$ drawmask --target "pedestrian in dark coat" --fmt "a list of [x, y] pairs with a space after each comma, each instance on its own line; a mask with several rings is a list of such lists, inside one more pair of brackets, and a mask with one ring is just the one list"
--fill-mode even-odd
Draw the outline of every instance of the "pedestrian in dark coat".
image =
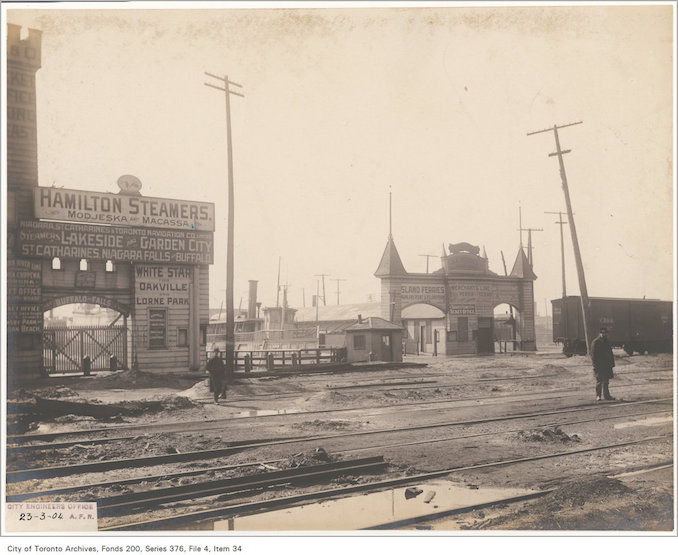
[[591, 345], [591, 355], [594, 374], [596, 378], [596, 400], [600, 402], [601, 396], [606, 400], [614, 400], [609, 391], [609, 380], [613, 378], [613, 368], [615, 365], [614, 357], [611, 346], [608, 340], [608, 329], [603, 327], [600, 331], [599, 335], [594, 339]]
[[213, 357], [208, 361], [207, 370], [210, 375], [210, 390], [213, 391], [215, 403], [218, 403], [219, 397], [226, 398], [226, 390], [227, 386], [226, 373], [226, 369], [223, 360], [221, 359], [219, 349], [215, 348]]

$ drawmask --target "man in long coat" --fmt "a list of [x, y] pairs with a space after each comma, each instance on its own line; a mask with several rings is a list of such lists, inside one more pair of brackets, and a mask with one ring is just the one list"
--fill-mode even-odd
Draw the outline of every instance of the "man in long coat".
[[226, 369], [218, 348], [214, 349], [214, 356], [208, 361], [207, 370], [210, 375], [210, 389], [213, 393], [215, 403], [218, 403], [219, 397], [226, 398], [227, 381], [226, 378]]
[[614, 357], [611, 346], [607, 338], [608, 334], [607, 328], [603, 327], [600, 331], [599, 335], [594, 339], [591, 345], [591, 355], [594, 374], [596, 378], [596, 400], [600, 402], [601, 396], [606, 400], [614, 400], [609, 391], [609, 380], [613, 378], [613, 368], [615, 365]]

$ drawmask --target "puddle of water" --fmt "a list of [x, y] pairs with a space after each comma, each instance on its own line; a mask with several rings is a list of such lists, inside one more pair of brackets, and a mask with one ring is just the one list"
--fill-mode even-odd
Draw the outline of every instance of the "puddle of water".
[[[413, 486], [402, 487], [387, 491], [371, 493], [340, 499], [326, 501], [215, 522], [214, 530], [258, 531], [313, 530], [358, 530], [476, 505], [534, 493], [530, 490], [514, 489], [470, 489], [466, 487], [455, 486], [446, 481], [435, 481]], [[414, 489], [422, 492], [413, 497], [405, 493]]]
[[614, 429], [620, 429], [639, 426], [651, 426], [660, 424], [669, 423], [673, 421], [672, 417], [655, 417], [653, 418], [648, 418], [641, 420], [618, 423], [614, 425]]

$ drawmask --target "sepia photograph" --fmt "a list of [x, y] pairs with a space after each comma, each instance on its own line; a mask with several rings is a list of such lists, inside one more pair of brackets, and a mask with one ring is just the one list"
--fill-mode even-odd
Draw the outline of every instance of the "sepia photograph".
[[123, 551], [103, 538], [140, 538], [127, 551], [197, 554], [248, 551], [234, 538], [345, 537], [399, 540], [499, 536], [676, 537], [675, 406], [675, 100], [676, 6], [674, 2], [2, 2], [2, 280], [2, 537], [82, 538], [71, 551]]

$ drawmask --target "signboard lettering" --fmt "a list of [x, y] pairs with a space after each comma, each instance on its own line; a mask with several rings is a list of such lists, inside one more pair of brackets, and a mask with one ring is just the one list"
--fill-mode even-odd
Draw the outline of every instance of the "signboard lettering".
[[190, 285], [192, 280], [192, 269], [188, 267], [174, 266], [162, 266], [136, 265], [134, 269], [135, 283], [135, 305], [167, 306], [189, 306]]
[[421, 302], [428, 302], [438, 304], [442, 306], [445, 302], [445, 289], [444, 285], [429, 285], [412, 284], [408, 285], [402, 285], [400, 290], [402, 303]]
[[37, 187], [34, 192], [35, 218], [98, 224], [106, 224], [175, 229], [214, 231], [214, 204], [210, 203], [124, 195], [75, 190]]
[[40, 303], [42, 290], [41, 282], [42, 278], [41, 262], [26, 260], [8, 259], [7, 264], [7, 331], [15, 333], [42, 333], [43, 319], [43, 311]]
[[203, 231], [183, 231], [122, 227], [94, 226], [53, 222], [21, 221], [18, 237], [18, 249], [22, 256], [46, 258], [85, 259], [142, 262], [158, 262], [192, 264], [213, 264], [213, 233]]
[[476, 309], [475, 305], [454, 304], [450, 306], [450, 314], [459, 316], [460, 315], [472, 315], [476, 314]]

